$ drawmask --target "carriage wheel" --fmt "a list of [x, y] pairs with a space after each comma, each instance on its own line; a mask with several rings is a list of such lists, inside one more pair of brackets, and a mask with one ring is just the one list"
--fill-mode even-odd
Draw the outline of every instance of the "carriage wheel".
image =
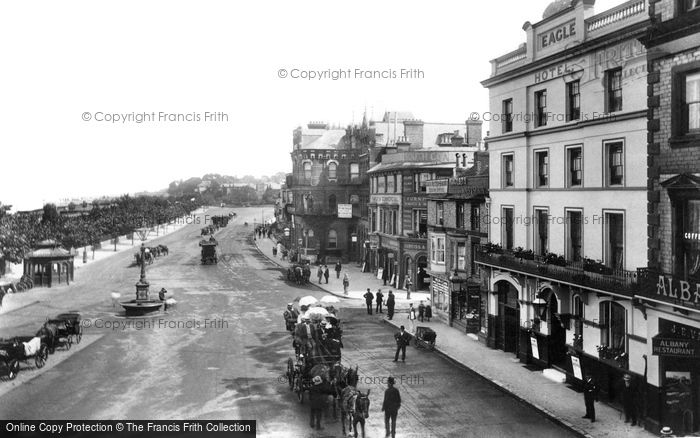
[[11, 380], [15, 379], [15, 378], [19, 372], [19, 361], [15, 359], [12, 359], [7, 367], [8, 367], [8, 376], [9, 380]]
[[294, 369], [293, 360], [290, 358], [288, 358], [287, 365], [287, 379], [288, 385], [290, 390], [292, 390], [294, 386]]
[[[48, 356], [48, 355], [47, 351], [45, 356], [41, 349], [40, 351], [36, 353], [35, 358], [35, 364], [37, 368], [42, 368], [45, 364], [46, 360], [46, 356]], [[47, 347], [43, 347], [44, 349]]]

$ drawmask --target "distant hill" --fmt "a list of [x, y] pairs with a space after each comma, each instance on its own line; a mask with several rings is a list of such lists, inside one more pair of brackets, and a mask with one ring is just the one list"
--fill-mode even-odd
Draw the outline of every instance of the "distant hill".
[[284, 182], [286, 176], [286, 172], [279, 172], [271, 176], [256, 177], [249, 175], [240, 177], [216, 174], [206, 174], [201, 177], [193, 177], [183, 180], [172, 181], [164, 192], [171, 196], [201, 196], [204, 204], [230, 203], [234, 204], [245, 203], [273, 203], [276, 196], [277, 191]]

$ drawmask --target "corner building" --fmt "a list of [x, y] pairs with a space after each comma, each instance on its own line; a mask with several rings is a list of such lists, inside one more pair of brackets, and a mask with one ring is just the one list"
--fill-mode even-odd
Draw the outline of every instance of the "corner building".
[[601, 389], [603, 401], [620, 404], [619, 384], [627, 371], [638, 381], [645, 381], [647, 345], [645, 317], [634, 301], [640, 285], [638, 268], [647, 266], [647, 243], [643, 233], [647, 225], [647, 52], [638, 39], [647, 31], [649, 3], [644, 0], [629, 1], [612, 9], [596, 14], [593, 0], [557, 0], [546, 9], [540, 22], [523, 25], [527, 41], [515, 50], [491, 61], [493, 74], [482, 84], [489, 89], [491, 124], [487, 141], [489, 153], [489, 244], [481, 245], [475, 257], [488, 293], [487, 346], [514, 353], [521, 361], [545, 368], [545, 376], [579, 385], [586, 372], [594, 375]]

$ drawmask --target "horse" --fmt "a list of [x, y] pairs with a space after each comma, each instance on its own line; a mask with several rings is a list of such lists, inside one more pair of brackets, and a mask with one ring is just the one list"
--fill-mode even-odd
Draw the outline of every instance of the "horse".
[[354, 437], [358, 438], [358, 431], [357, 426], [359, 422], [362, 432], [362, 437], [365, 438], [365, 422], [369, 415], [370, 400], [369, 399], [370, 389], [364, 395], [361, 391], [357, 391], [353, 398], [354, 402], [351, 406], [354, 408], [349, 412], [350, 418], [350, 422], [354, 431]]
[[162, 255], [168, 255], [168, 253], [169, 251], [167, 246], [163, 245], [158, 245], [158, 249], [159, 248]]

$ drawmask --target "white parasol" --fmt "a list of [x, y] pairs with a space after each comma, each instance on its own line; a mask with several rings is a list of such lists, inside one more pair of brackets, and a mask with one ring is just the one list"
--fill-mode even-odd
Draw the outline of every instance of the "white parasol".
[[318, 301], [315, 297], [311, 296], [304, 296], [306, 297], [302, 297], [299, 301], [299, 306], [309, 306], [314, 304], [318, 302]]
[[318, 315], [324, 317], [328, 315], [329, 315], [329, 313], [325, 308], [321, 307], [312, 307], [306, 312], [305, 316], [307, 317], [311, 317], [311, 315]]
[[330, 295], [326, 295], [322, 297], [320, 301], [322, 303], [338, 303], [341, 301], [336, 296]]

